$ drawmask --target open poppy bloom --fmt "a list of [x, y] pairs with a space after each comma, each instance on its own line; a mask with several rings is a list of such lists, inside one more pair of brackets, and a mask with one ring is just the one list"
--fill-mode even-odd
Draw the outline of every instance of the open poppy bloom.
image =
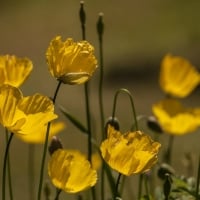
[[181, 57], [169, 55], [166, 55], [163, 59], [161, 65], [160, 73], [160, 77], [159, 81], [161, 89], [166, 93], [175, 97], [177, 97], [182, 98], [188, 96], [197, 86], [200, 82], [200, 77], [199, 73], [191, 63], [187, 60]]
[[[17, 134], [17, 137], [21, 139], [23, 141], [27, 143], [43, 144], [45, 142], [47, 127], [47, 123], [45, 126], [41, 127], [42, 129], [38, 132], [33, 133], [35, 134]], [[48, 139], [51, 140], [53, 136], [54, 136], [64, 129], [65, 128], [65, 124], [62, 122], [53, 122], [52, 121], [51, 126]]]
[[48, 48], [46, 53], [46, 57], [48, 65], [49, 70], [52, 76], [56, 78], [66, 84], [80, 84], [84, 83], [89, 80], [93, 73], [97, 67], [97, 61], [94, 55], [94, 49], [92, 45], [91, 45], [86, 41], [75, 42], [70, 38], [63, 42], [60, 36], [56, 36], [51, 42]]
[[129, 176], [133, 174], [143, 173], [151, 169], [151, 168], [157, 161], [157, 155], [160, 147], [160, 143], [153, 141], [149, 136], [145, 134], [140, 131], [128, 132], [123, 134], [116, 130], [112, 126], [108, 125], [107, 139], [103, 141], [100, 147], [103, 159], [106, 161], [109, 166], [122, 174]]
[[158, 120], [161, 126], [165, 132], [176, 135], [181, 135], [189, 133], [195, 131], [200, 125], [200, 108], [189, 108], [185, 107], [178, 101], [174, 99], [166, 99], [157, 103], [152, 106], [152, 110], [155, 116]]
[[27, 58], [19, 58], [13, 55], [14, 56], [8, 55], [2, 55], [4, 56], [0, 56], [0, 85], [4, 84], [8, 84], [14, 86], [14, 87], [18, 87], [27, 79], [29, 75], [32, 70], [33, 66], [32, 61]]
[[0, 123], [10, 131], [16, 134], [24, 134], [24, 135], [37, 133], [44, 129], [44, 125], [46, 127], [47, 123], [58, 117], [54, 112], [54, 106], [52, 102], [48, 97], [38, 94], [30, 96], [24, 97], [19, 89], [9, 85], [2, 85], [0, 88]]
[[97, 174], [96, 170], [92, 169], [90, 162], [86, 159], [84, 155], [78, 151], [74, 150], [70, 150], [58, 149], [52, 155], [48, 163], [48, 171], [49, 177], [50, 177], [53, 184], [58, 188], [63, 190], [68, 193], [76, 193], [84, 190], [95, 185], [97, 180]]

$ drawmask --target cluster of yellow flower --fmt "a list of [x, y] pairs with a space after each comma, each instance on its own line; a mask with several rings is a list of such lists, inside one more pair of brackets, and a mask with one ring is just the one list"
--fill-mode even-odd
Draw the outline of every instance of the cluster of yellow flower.
[[[5, 55], [0, 57], [1, 82], [0, 91], [0, 123], [13, 134], [17, 136], [25, 142], [36, 143], [44, 143], [46, 137], [48, 126], [47, 124], [58, 117], [54, 112], [54, 108], [55, 98], [53, 101], [46, 96], [39, 94], [35, 94], [31, 96], [23, 97], [22, 93], [18, 87], [22, 84], [29, 75], [32, 69], [32, 62], [26, 58], [18, 58], [15, 56]], [[148, 171], [157, 161], [157, 155], [161, 144], [153, 141], [149, 136], [138, 130], [122, 134], [112, 126], [108, 124], [107, 131], [107, 138], [101, 144], [99, 149], [102, 157], [111, 168], [119, 172], [120, 174], [127, 175], [142, 173]], [[48, 65], [50, 73], [57, 79], [59, 83], [70, 84], [81, 84], [88, 81], [97, 67], [97, 61], [94, 55], [94, 48], [86, 41], [75, 42], [70, 38], [63, 42], [60, 36], [56, 36], [51, 42], [47, 50], [46, 55]], [[71, 193], [75, 193], [95, 185], [97, 181], [97, 172], [84, 155], [76, 150], [68, 150], [59, 147], [52, 152], [48, 165], [48, 174], [56, 188]], [[58, 131], [63, 128], [63, 124], [56, 124], [56, 131], [50, 131], [49, 140]]]
[[189, 96], [195, 89], [199, 85], [200, 81], [200, 74], [196, 68], [186, 59], [178, 56], [166, 55], [163, 59], [161, 66], [160, 73], [160, 77], [159, 81], [161, 89], [165, 92], [167, 98], [153, 105], [152, 109], [154, 114], [157, 118], [160, 124], [164, 131], [170, 134], [177, 135], [181, 135], [193, 132], [200, 126], [200, 107], [186, 107], [176, 98], [185, 98]]

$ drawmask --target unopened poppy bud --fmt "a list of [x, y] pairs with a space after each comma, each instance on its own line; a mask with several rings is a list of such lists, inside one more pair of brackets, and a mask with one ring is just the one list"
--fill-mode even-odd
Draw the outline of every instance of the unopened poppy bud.
[[48, 149], [51, 156], [56, 150], [60, 149], [64, 149], [63, 148], [62, 144], [59, 138], [55, 136], [53, 136], [49, 147]]
[[82, 25], [85, 25], [86, 19], [86, 15], [84, 9], [84, 1], [80, 1], [80, 9], [79, 13], [80, 19]]
[[165, 163], [163, 163], [158, 170], [158, 176], [160, 179], [165, 180], [166, 176], [166, 174], [170, 174], [171, 175], [175, 174], [175, 170], [169, 165]]
[[163, 132], [163, 131], [159, 123], [155, 117], [153, 116], [149, 116], [147, 120], [147, 124], [148, 128], [151, 128], [149, 129], [155, 132], [155, 133], [162, 134]]
[[108, 125], [112, 125], [110, 126], [114, 127], [115, 130], [119, 130], [120, 128], [118, 119], [114, 117], [113, 119], [113, 117], [109, 117], [106, 123], [105, 128], [106, 133], [107, 133]]
[[163, 190], [165, 197], [165, 199], [168, 199], [170, 194], [171, 188], [172, 180], [170, 176], [170, 174], [165, 174], [165, 181], [163, 186]]

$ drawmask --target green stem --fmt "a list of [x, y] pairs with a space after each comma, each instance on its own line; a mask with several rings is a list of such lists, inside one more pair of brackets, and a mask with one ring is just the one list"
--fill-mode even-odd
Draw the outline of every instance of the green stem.
[[[48, 145], [48, 141], [50, 129], [51, 122], [49, 122], [47, 126], [47, 128], [45, 140], [43, 151], [42, 161], [41, 165], [40, 174], [39, 186], [38, 193], [38, 200], [42, 199], [41, 198], [42, 187], [43, 183], [44, 171], [45, 162], [47, 151]], [[55, 104], [56, 98], [62, 82], [60, 81], [59, 80], [57, 87], [55, 91], [54, 96], [52, 100], [55, 106]]]
[[145, 189], [147, 197], [148, 200], [150, 199], [149, 187], [148, 186], [148, 177], [149, 176], [145, 175], [145, 180], [144, 185], [145, 183]]
[[120, 181], [120, 179], [122, 175], [123, 174], [119, 173], [118, 176], [116, 184], [115, 192], [116, 190], [115, 198], [114, 198], [115, 200], [118, 196], [119, 197], [118, 189]]
[[62, 191], [61, 189], [56, 189], [56, 195], [54, 199], [55, 200], [59, 200], [59, 196]]
[[2, 183], [2, 200], [3, 200], [7, 199], [5, 198], [5, 194], [6, 178], [6, 172], [7, 160], [9, 156], [9, 148], [14, 134], [12, 133], [11, 133], [7, 143], [5, 152], [4, 157], [3, 168]]
[[[11, 174], [11, 170], [10, 165], [11, 167], [10, 163], [10, 159], [9, 152], [8, 153], [7, 163], [8, 177], [9, 191], [10, 196], [10, 200], [13, 200], [12, 183]], [[5, 129], [6, 133], [6, 142], [7, 144], [9, 139], [8, 136], [8, 131], [9, 130]]]
[[169, 140], [167, 150], [165, 155], [165, 159], [168, 164], [171, 164], [172, 154], [173, 145], [174, 137], [173, 135], [169, 135]]
[[116, 106], [118, 95], [122, 92], [126, 93], [129, 97], [131, 104], [133, 115], [134, 120], [133, 118], [133, 124], [135, 124], [135, 130], [138, 130], [138, 124], [137, 119], [136, 112], [133, 99], [131, 93], [126, 89], [123, 88], [119, 89], [116, 93], [114, 98], [113, 109], [112, 118], [114, 119], [115, 116]]
[[[86, 115], [87, 122], [88, 136], [88, 159], [91, 163], [92, 151], [92, 141], [91, 124], [91, 120], [90, 109], [89, 104], [90, 106], [89, 99], [89, 82], [86, 82], [84, 85], [85, 97]], [[82, 36], [82, 40], [86, 40], [86, 30], [85, 26], [86, 18], [86, 14], [84, 8], [84, 2], [82, 1], [80, 2], [80, 6], [79, 15], [81, 24]], [[95, 186], [91, 188], [93, 200], [97, 199], [96, 198]]]
[[139, 178], [139, 182], [138, 193], [138, 200], [141, 198], [142, 194], [142, 190], [143, 178], [143, 174], [140, 174]]
[[[102, 140], [105, 139], [105, 131], [104, 127], [105, 121], [104, 114], [103, 97], [103, 86], [104, 70], [103, 53], [103, 36], [104, 26], [102, 18], [103, 18], [103, 16], [100, 12], [99, 17], [97, 24], [97, 29], [99, 45], [99, 63], [100, 71], [99, 88], [99, 104], [100, 112], [101, 126]], [[104, 181], [105, 172], [104, 165], [102, 165], [101, 172], [101, 199], [103, 200], [105, 199], [104, 194], [104, 187], [105, 179]]]
[[29, 191], [29, 198], [30, 200], [34, 200], [35, 198], [34, 188], [35, 184], [35, 179], [34, 166], [35, 150], [35, 145], [33, 144], [29, 144], [28, 147], [28, 175]]
[[197, 178], [196, 185], [196, 200], [200, 199], [199, 198], [199, 191], [200, 177], [200, 155], [199, 157], [198, 170]]

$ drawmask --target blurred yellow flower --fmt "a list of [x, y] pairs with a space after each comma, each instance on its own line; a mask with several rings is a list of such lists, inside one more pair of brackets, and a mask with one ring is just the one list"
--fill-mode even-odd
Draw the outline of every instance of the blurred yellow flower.
[[181, 57], [169, 55], [166, 55], [163, 59], [161, 65], [160, 73], [160, 77], [159, 81], [161, 89], [166, 93], [173, 96], [181, 98], [188, 96], [196, 87], [199, 84], [200, 80], [200, 75], [199, 73], [191, 63], [187, 60]]
[[16, 134], [34, 134], [43, 130], [47, 123], [54, 119], [58, 117], [54, 112], [54, 106], [52, 102], [48, 97], [38, 94], [31, 96], [24, 97], [19, 89], [9, 85], [2, 85], [0, 88], [0, 123], [10, 131]]
[[160, 143], [154, 141], [147, 135], [141, 132], [142, 131], [128, 132], [123, 134], [116, 130], [111, 126], [109, 124], [108, 128], [107, 139], [103, 141], [100, 147], [103, 159], [107, 162], [109, 166], [122, 174], [129, 176], [129, 175], [134, 174], [142, 173], [148, 171], [157, 161], [157, 155], [160, 147]]
[[189, 133], [195, 131], [200, 125], [200, 107], [198, 108], [189, 108], [185, 107], [178, 101], [174, 99], [166, 99], [157, 103], [152, 106], [152, 110], [155, 116], [158, 120], [161, 126], [165, 132], [176, 135], [181, 135]]
[[56, 36], [51, 42], [47, 50], [46, 55], [47, 62], [49, 70], [52, 76], [53, 76], [59, 80], [66, 84], [81, 84], [89, 80], [93, 73], [97, 67], [97, 61], [94, 55], [94, 48], [86, 41], [75, 42], [70, 38], [63, 42], [60, 36]]
[[27, 58], [19, 58], [13, 55], [3, 55], [1, 56], [0, 57], [0, 85], [7, 84], [11, 85], [15, 87], [19, 87], [28, 77], [33, 67], [32, 61]]
[[98, 154], [100, 153], [95, 152], [97, 153], [93, 153], [91, 157], [92, 168], [96, 170], [97, 170], [101, 167], [102, 161], [102, 159], [100, 155]]
[[[40, 128], [42, 128], [39, 132], [35, 132], [35, 133], [26, 135], [18, 134], [17, 133], [17, 137], [24, 141], [24, 142], [31, 143], [35, 143], [39, 144], [37, 143], [43, 144], [45, 141], [46, 134], [47, 128], [47, 124], [44, 126]], [[65, 123], [61, 122], [52, 122], [51, 125], [49, 136], [49, 138], [47, 139], [51, 140], [53, 136], [57, 134], [63, 130], [64, 130], [65, 126]]]
[[74, 150], [70, 150], [58, 149], [52, 155], [48, 163], [48, 171], [49, 177], [50, 177], [53, 184], [58, 188], [63, 190], [68, 193], [76, 193], [84, 190], [95, 185], [97, 180], [97, 174], [96, 170], [92, 169], [90, 164], [89, 161], [84, 157], [86, 156], [82, 154], [78, 151]]

